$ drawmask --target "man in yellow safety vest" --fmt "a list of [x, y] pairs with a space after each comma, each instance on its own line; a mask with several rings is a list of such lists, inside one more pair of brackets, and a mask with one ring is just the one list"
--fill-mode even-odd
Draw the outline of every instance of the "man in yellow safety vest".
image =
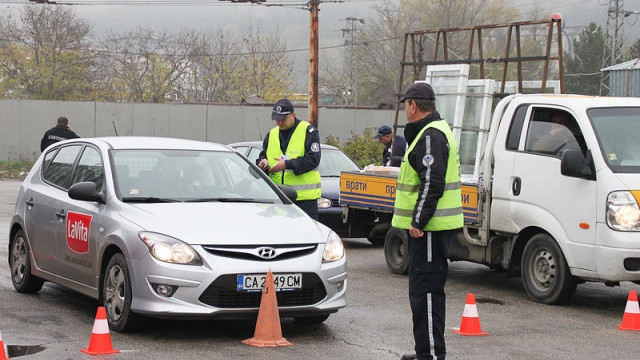
[[255, 163], [264, 171], [268, 172], [271, 179], [278, 185], [283, 184], [291, 185], [297, 192], [296, 204], [314, 219], [318, 221], [317, 199], [321, 197], [321, 179], [318, 169], [321, 157], [320, 138], [317, 130], [309, 123], [296, 118], [293, 105], [287, 98], [277, 101], [272, 111], [272, 120], [276, 121], [276, 125], [263, 140], [263, 148]]
[[407, 123], [404, 134], [409, 146], [401, 163], [397, 184], [392, 227], [408, 230], [409, 282], [409, 293], [416, 353], [403, 355], [402, 359], [445, 359], [446, 351], [444, 335], [446, 298], [444, 289], [448, 273], [448, 255], [457, 230], [463, 226], [459, 156], [456, 142], [450, 127], [436, 110], [436, 99], [432, 87], [425, 82], [417, 82], [407, 90], [400, 102], [404, 104]]

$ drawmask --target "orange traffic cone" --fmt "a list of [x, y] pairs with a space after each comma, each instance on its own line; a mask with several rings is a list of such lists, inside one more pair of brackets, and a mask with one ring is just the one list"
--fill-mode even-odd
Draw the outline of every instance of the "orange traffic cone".
[[89, 344], [87, 349], [81, 349], [82, 352], [92, 355], [119, 353], [119, 350], [114, 350], [112, 346], [108, 323], [106, 315], [106, 309], [101, 306], [98, 308]]
[[463, 313], [461, 324], [459, 330], [454, 328], [453, 332], [459, 334], [467, 336], [485, 336], [490, 334], [482, 332], [478, 315], [475, 298], [473, 294], [469, 293], [466, 298], [466, 301]]
[[0, 356], [0, 360], [9, 360], [9, 358], [7, 357], [3, 341], [2, 340], [1, 331], [0, 334], [0, 351], [1, 349]]
[[263, 289], [254, 337], [241, 342], [248, 345], [264, 348], [265, 347], [292, 346], [294, 345], [281, 336], [282, 335], [276, 295], [275, 292], [275, 286], [272, 272], [270, 269], [266, 276], [264, 289]]
[[622, 330], [640, 331], [640, 308], [636, 291], [631, 290], [629, 294], [627, 304], [626, 302], [625, 312], [623, 316], [622, 323], [616, 327]]

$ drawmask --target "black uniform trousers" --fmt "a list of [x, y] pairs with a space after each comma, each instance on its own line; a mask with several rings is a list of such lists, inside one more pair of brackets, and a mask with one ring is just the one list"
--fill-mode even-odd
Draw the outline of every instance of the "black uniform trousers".
[[425, 232], [421, 238], [409, 238], [408, 242], [409, 262], [409, 295], [413, 321], [413, 330], [417, 360], [435, 359], [439, 360], [445, 359], [446, 353], [444, 334], [445, 327], [446, 299], [444, 290], [448, 273], [448, 257], [452, 242], [457, 234], [455, 230]]
[[295, 204], [308, 214], [310, 217], [317, 221], [318, 219], [318, 210], [317, 201], [318, 200], [315, 199], [311, 200], [301, 200], [295, 201]]

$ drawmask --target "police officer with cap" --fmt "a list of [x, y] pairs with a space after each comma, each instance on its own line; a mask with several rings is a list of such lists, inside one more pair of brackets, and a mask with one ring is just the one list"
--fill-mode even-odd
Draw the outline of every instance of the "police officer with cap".
[[444, 290], [448, 274], [448, 256], [457, 231], [463, 226], [463, 217], [461, 195], [460, 162], [456, 141], [449, 125], [436, 110], [435, 93], [427, 82], [417, 82], [406, 91], [404, 98], [399, 101], [404, 103], [407, 122], [404, 134], [409, 146], [400, 168], [397, 184], [392, 226], [408, 231], [409, 297], [413, 323], [413, 331], [416, 353], [403, 355], [402, 360], [446, 359], [446, 351], [444, 335], [446, 298]]
[[263, 171], [267, 172], [272, 180], [278, 185], [282, 184], [291, 185], [297, 192], [296, 204], [310, 216], [314, 219], [318, 219], [317, 199], [321, 197], [321, 178], [318, 169], [321, 157], [320, 140], [318, 131], [309, 123], [296, 118], [293, 105], [288, 99], [282, 99], [277, 101], [272, 111], [272, 120], [276, 121], [276, 126], [267, 134], [263, 141], [263, 146], [256, 163]]

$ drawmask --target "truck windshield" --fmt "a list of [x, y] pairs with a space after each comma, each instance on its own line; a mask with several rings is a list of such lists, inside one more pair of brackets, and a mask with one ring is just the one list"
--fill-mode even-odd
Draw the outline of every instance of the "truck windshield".
[[589, 117], [599, 142], [602, 153], [609, 166], [614, 172], [627, 173], [640, 173], [640, 107], [619, 107], [617, 108], [594, 108], [587, 111]]

